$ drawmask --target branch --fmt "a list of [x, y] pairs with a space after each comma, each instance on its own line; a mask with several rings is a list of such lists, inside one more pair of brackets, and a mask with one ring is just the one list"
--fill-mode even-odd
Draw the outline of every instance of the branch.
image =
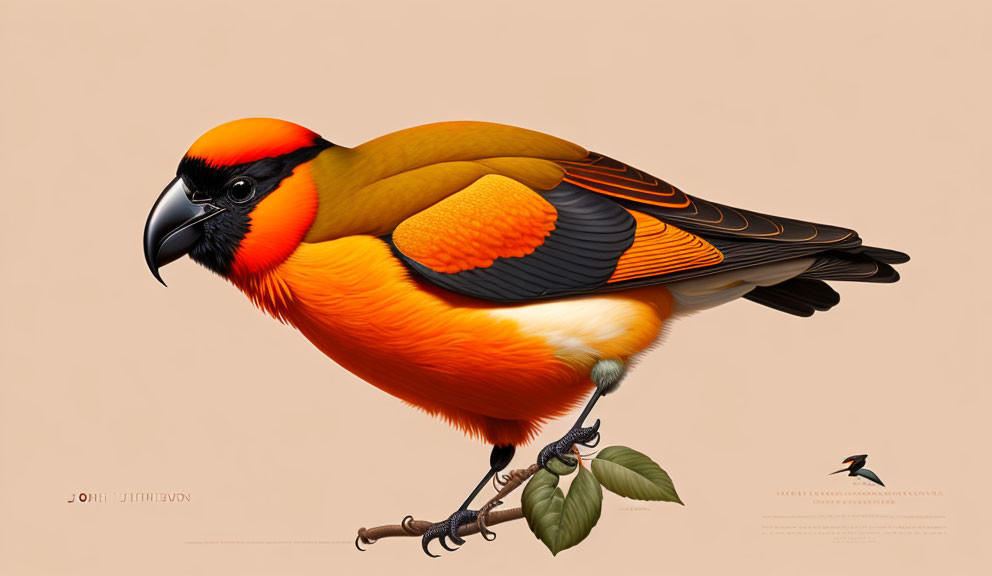
[[[458, 531], [458, 536], [466, 536], [486, 531], [486, 527], [523, 518], [523, 512], [521, 507], [505, 510], [494, 510], [494, 508], [502, 504], [505, 497], [522, 485], [539, 470], [538, 464], [532, 464], [529, 468], [511, 471], [495, 496], [488, 501], [480, 510], [478, 522], [461, 526]], [[379, 526], [369, 529], [363, 527], [359, 529], [355, 544], [358, 549], [364, 551], [359, 544], [370, 545], [383, 538], [396, 537], [417, 537], [423, 535], [433, 522], [422, 520], [416, 520], [408, 514], [399, 524]]]

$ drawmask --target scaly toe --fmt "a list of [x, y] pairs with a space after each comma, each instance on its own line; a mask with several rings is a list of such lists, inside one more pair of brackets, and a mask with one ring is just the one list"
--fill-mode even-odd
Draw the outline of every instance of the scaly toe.
[[540, 451], [537, 460], [538, 466], [549, 472], [554, 473], [548, 466], [552, 459], [556, 458], [567, 465], [572, 466], [578, 463], [574, 454], [574, 445], [579, 445], [589, 448], [597, 447], [601, 437], [599, 431], [601, 422], [598, 418], [591, 427], [575, 427], [568, 431], [561, 439], [546, 446]]
[[428, 546], [432, 540], [437, 539], [443, 548], [448, 551], [455, 551], [459, 548], [453, 548], [448, 545], [447, 538], [450, 538], [455, 545], [462, 546], [466, 541], [457, 534], [460, 527], [467, 524], [476, 522], [478, 519], [478, 511], [468, 510], [459, 510], [453, 514], [445, 521], [431, 525], [424, 533], [422, 537], [422, 548], [427, 555], [433, 557], [440, 557], [431, 553]]
[[465, 541], [458, 534], [459, 528], [463, 525], [476, 522], [478, 517], [478, 512], [470, 510], [461, 510], [454, 513], [447, 521], [449, 530], [448, 534], [453, 542], [459, 546], [463, 545]]
[[448, 531], [447, 521], [431, 525], [424, 533], [422, 537], [422, 549], [427, 555], [433, 558], [439, 557], [440, 556], [431, 553], [428, 546], [430, 541], [438, 538], [441, 544], [444, 549], [451, 551], [456, 550], [449, 547], [444, 539], [444, 538]]

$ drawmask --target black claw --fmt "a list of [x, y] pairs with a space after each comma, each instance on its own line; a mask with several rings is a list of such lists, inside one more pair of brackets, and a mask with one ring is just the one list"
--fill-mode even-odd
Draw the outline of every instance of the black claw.
[[588, 441], [584, 442], [577, 443], [588, 448], [595, 448], [600, 443], [601, 436], [597, 431], [592, 438]]
[[465, 540], [458, 535], [458, 531], [461, 526], [469, 523], [476, 522], [478, 518], [478, 512], [470, 510], [459, 510], [453, 514], [445, 521], [431, 525], [424, 533], [422, 539], [422, 547], [425, 553], [432, 557], [440, 557], [433, 554], [429, 551], [428, 545], [431, 540], [437, 539], [445, 550], [453, 552], [459, 549], [448, 546], [447, 538], [450, 538], [453, 543], [459, 546], [464, 544]]
[[452, 542], [460, 547], [465, 543], [464, 539], [458, 536], [457, 532], [459, 527], [457, 523], [449, 520], [448, 533], [447, 535], [450, 537]]
[[440, 539], [442, 547], [450, 551], [452, 549], [447, 546], [443, 538], [447, 530], [446, 525], [445, 527], [446, 522], [431, 525], [424, 533], [422, 539], [422, 547], [425, 553], [429, 556], [435, 558], [439, 557], [439, 555], [432, 554], [429, 550], [428, 546], [431, 540], [436, 539]]
[[427, 537], [425, 532], [425, 536], [422, 540], [422, 549], [428, 556], [432, 558], [437, 558], [441, 556], [437, 555], [431, 553], [428, 548], [428, 544], [430, 540]]
[[[445, 550], [450, 551], [452, 552], [457, 550], [457, 548], [452, 548], [447, 545], [446, 539], [446, 535], [443, 534], [438, 537], [438, 539], [441, 545]], [[456, 544], [461, 544], [457, 542], [456, 542]]]

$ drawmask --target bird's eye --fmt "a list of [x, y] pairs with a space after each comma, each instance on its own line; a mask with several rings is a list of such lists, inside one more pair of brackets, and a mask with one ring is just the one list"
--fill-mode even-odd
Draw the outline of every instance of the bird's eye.
[[226, 193], [230, 199], [236, 203], [243, 203], [247, 202], [253, 198], [255, 194], [255, 181], [249, 177], [239, 177], [230, 181], [225, 187]]

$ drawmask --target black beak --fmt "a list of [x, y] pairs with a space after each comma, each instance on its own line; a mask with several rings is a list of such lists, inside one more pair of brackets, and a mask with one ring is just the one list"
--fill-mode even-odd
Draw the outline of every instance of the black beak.
[[159, 268], [174, 261], [189, 252], [203, 234], [202, 223], [207, 220], [225, 211], [206, 202], [193, 202], [188, 188], [180, 177], [176, 177], [164, 190], [152, 208], [146, 223], [143, 241], [146, 261], [154, 277], [165, 285], [159, 273]]
[[842, 462], [849, 465], [845, 468], [829, 474], [831, 475], [843, 472], [848, 472], [855, 463], [857, 457], [851, 457], [846, 459]]

